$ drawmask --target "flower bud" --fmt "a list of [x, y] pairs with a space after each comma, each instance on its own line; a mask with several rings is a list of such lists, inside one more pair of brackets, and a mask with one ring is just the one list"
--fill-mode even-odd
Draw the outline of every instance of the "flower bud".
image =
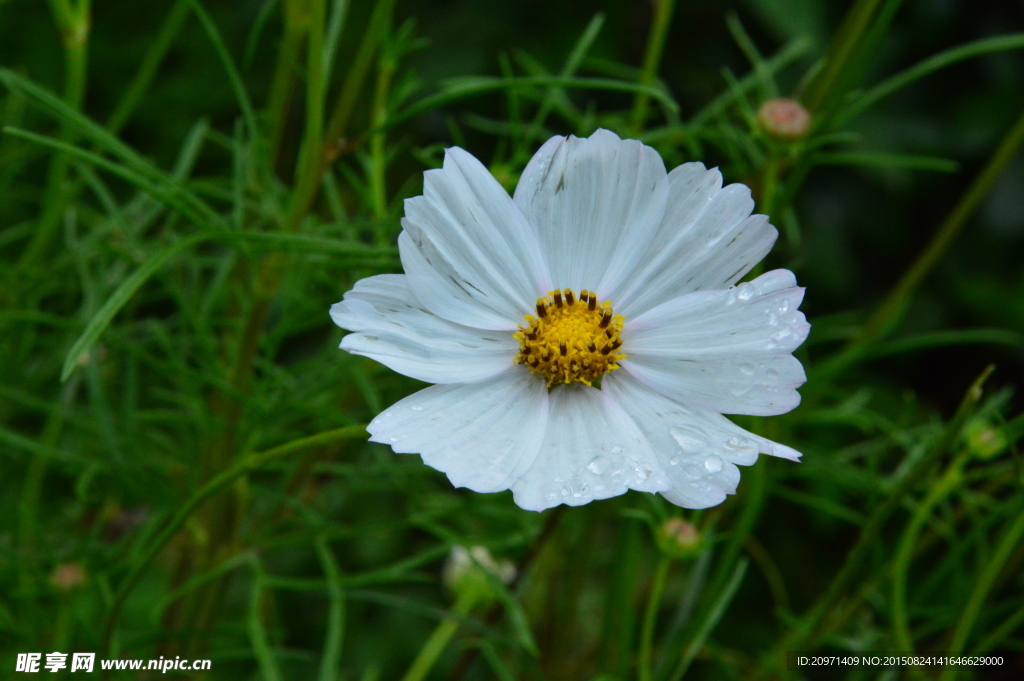
[[462, 546], [454, 546], [443, 569], [442, 578], [445, 584], [455, 593], [460, 596], [469, 595], [475, 600], [488, 600], [493, 596], [487, 573], [495, 576], [505, 584], [511, 583], [516, 575], [516, 567], [508, 560], [496, 561], [484, 546], [475, 546], [469, 549]]
[[797, 101], [786, 98], [774, 98], [766, 101], [762, 104], [758, 112], [758, 121], [762, 129], [770, 136], [777, 139], [787, 141], [794, 141], [806, 137], [810, 129], [811, 121], [810, 113]]
[[980, 459], [991, 459], [1004, 450], [1008, 445], [1008, 441], [1002, 430], [984, 421], [977, 420], [970, 423], [965, 430], [965, 436], [967, 448]]
[[702, 540], [699, 529], [693, 524], [681, 518], [670, 518], [664, 522], [656, 532], [657, 545], [668, 556], [679, 559], [687, 559], [695, 557], [702, 552]]
[[85, 570], [81, 564], [77, 562], [68, 562], [57, 565], [51, 573], [50, 578], [51, 583], [57, 590], [65, 592], [70, 592], [85, 585], [86, 581], [86, 574]]

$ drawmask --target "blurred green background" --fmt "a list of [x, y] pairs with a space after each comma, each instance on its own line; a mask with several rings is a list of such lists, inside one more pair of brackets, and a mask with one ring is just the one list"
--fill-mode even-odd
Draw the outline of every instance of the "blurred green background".
[[[1016, 679], [1024, 675], [1024, 474], [1016, 443], [1024, 433], [1018, 387], [1024, 379], [1024, 1], [808, 0], [565, 2], [302, 0], [252, 1], [0, 0], [0, 421], [0, 669], [13, 677], [17, 652], [94, 651], [101, 658], [208, 657], [209, 673], [176, 672], [181, 679], [350, 679]], [[673, 166], [696, 159], [749, 186], [782, 235], [765, 265], [796, 271], [813, 331], [798, 355], [809, 371], [802, 406], [781, 418], [735, 417], [736, 423], [804, 452], [804, 464], [761, 459], [722, 506], [694, 513], [642, 493], [538, 514], [516, 508], [509, 493], [486, 495], [453, 489], [442, 474], [380, 445], [367, 444], [360, 424], [422, 385], [343, 351], [326, 311], [362, 276], [401, 271], [394, 246], [404, 199], [416, 195], [446, 146], [460, 145], [482, 160], [510, 190], [533, 151], [552, 134], [588, 135], [599, 126], [648, 142]], [[1001, 655], [1001, 667], [790, 670], [785, 651], [906, 651]], [[444, 583], [441, 567], [457, 545], [482, 546], [520, 568], [513, 583], [489, 577], [472, 597]], [[811, 112], [813, 128], [798, 139], [782, 139], [757, 117], [762, 102], [777, 96], [798, 98]], [[680, 556], [665, 551], [664, 527], [671, 517], [698, 527], [700, 543]]]

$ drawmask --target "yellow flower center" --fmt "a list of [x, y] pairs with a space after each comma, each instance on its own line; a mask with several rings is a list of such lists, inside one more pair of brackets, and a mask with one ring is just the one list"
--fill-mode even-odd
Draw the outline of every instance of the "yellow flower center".
[[524, 365], [547, 380], [548, 387], [561, 383], [581, 382], [588, 385], [604, 374], [620, 367], [617, 363], [627, 355], [617, 352], [623, 343], [620, 335], [624, 322], [622, 315], [614, 315], [610, 301], [598, 302], [595, 293], [582, 290], [577, 301], [571, 289], [549, 291], [548, 296], [537, 300], [537, 316], [525, 315], [526, 322], [514, 336], [521, 347], [514, 361]]

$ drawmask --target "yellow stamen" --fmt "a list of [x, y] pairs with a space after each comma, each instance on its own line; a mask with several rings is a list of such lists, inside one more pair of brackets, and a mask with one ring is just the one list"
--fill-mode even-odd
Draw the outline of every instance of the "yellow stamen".
[[561, 383], [581, 382], [589, 386], [602, 375], [620, 367], [618, 362], [627, 356], [617, 351], [624, 345], [620, 335], [625, 321], [621, 315], [614, 315], [610, 301], [599, 303], [593, 291], [581, 290], [578, 300], [585, 304], [575, 305], [576, 298], [570, 289], [555, 289], [543, 298], [538, 299], [536, 307], [537, 316], [525, 315], [526, 324], [520, 326], [514, 336], [519, 342], [520, 350], [514, 361], [527, 366], [546, 379], [549, 387]]

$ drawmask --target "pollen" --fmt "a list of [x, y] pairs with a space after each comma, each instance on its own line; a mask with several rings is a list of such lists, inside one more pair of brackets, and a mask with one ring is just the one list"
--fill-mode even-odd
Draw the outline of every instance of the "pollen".
[[583, 289], [576, 297], [572, 289], [552, 290], [547, 296], [536, 300], [536, 315], [525, 315], [526, 322], [514, 335], [521, 346], [514, 362], [524, 365], [545, 378], [549, 387], [562, 383], [567, 384], [579, 382], [589, 385], [606, 373], [619, 368], [618, 362], [627, 356], [619, 351], [623, 344], [620, 336], [625, 318], [614, 314], [610, 301], [598, 302], [596, 294]]

